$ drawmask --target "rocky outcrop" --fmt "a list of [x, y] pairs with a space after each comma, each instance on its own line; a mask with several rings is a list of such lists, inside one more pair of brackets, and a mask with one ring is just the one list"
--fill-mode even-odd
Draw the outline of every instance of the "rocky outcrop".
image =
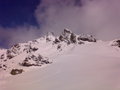
[[25, 67], [36, 66], [42, 66], [44, 64], [50, 64], [51, 63], [48, 58], [44, 58], [40, 55], [36, 56], [35, 55], [31, 55], [27, 57], [26, 56], [25, 61], [24, 59], [22, 63], [19, 63], [20, 65]]
[[67, 29], [64, 29], [63, 33], [57, 38], [55, 39], [54, 43], [57, 44], [61, 42], [64, 42], [68, 44], [68, 45], [71, 44], [84, 44], [84, 42], [96, 42], [97, 40], [91, 35], [87, 35], [81, 34], [83, 35], [77, 35], [71, 31]]
[[82, 34], [84, 35], [79, 35], [79, 37], [77, 39], [79, 40], [91, 42], [96, 42], [97, 40], [91, 35], [86, 35]]
[[118, 40], [115, 40], [110, 43], [112, 47], [113, 46], [116, 46], [120, 48], [120, 39], [116, 39]]
[[15, 75], [20, 74], [23, 72], [23, 69], [12, 69], [10, 73], [11, 75]]

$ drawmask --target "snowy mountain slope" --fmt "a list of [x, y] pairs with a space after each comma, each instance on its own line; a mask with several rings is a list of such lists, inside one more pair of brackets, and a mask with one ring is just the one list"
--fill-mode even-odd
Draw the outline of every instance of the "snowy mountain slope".
[[[0, 80], [0, 85], [1, 89], [0, 90], [50, 90], [81, 90], [79, 89], [86, 90], [119, 90], [120, 88], [119, 76], [120, 74], [120, 66], [119, 68], [120, 63], [119, 58], [120, 60], [120, 50], [119, 46], [120, 46], [119, 40], [115, 40], [110, 42], [105, 42], [97, 40], [91, 35], [77, 35], [73, 33], [67, 29], [65, 29], [61, 35], [57, 37], [55, 37], [53, 33], [49, 33], [47, 36], [25, 43], [20, 43], [13, 46], [9, 49], [5, 49], [0, 51], [0, 66], [1, 64], [0, 73], [1, 73]], [[13, 75], [17, 75], [15, 76], [11, 76], [10, 73]]]
[[64, 54], [55, 58], [54, 59], [55, 62], [48, 66], [41, 69], [39, 69], [28, 72], [12, 77], [7, 78], [8, 80], [4, 88], [4, 90], [120, 90], [120, 51], [118, 47], [117, 51], [114, 47], [109, 46], [109, 43], [107, 42], [99, 42], [95, 43], [82, 45], [76, 45], [75, 47]]
[[56, 37], [55, 37], [53, 33], [50, 33], [44, 37], [42, 37], [38, 39], [31, 41], [26, 42], [28, 43], [20, 43], [13, 45], [10, 49], [2, 50], [1, 49], [0, 56], [0, 72], [5, 71], [10, 73], [11, 70], [17, 68], [17, 69], [21, 68], [25, 71], [24, 67], [37, 66], [41, 66], [45, 64], [49, 64], [52, 63], [52, 58], [61, 53], [65, 51], [75, 45], [79, 44], [83, 44], [92, 42], [96, 42], [96, 40], [93, 36], [89, 35], [77, 35], [66, 29], [65, 28], [63, 32], [60, 36]]

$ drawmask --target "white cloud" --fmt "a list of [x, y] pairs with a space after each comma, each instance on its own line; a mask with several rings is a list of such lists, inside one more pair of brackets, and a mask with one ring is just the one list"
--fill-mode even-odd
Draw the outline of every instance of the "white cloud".
[[[6, 39], [6, 42], [3, 42], [7, 45], [13, 45], [14, 43], [23, 42], [37, 38], [42, 34], [43, 35], [47, 33], [48, 32], [53, 32], [56, 34], [60, 34], [63, 30], [64, 28], [68, 28], [72, 30], [73, 32], [78, 33], [82, 33], [95, 35], [98, 39], [107, 40], [111, 40], [116, 38], [120, 38], [120, 4], [120, 0], [47, 0], [42, 0], [42, 1], [35, 11], [35, 14], [34, 14], [40, 26], [40, 29], [36, 28], [38, 27], [30, 26], [26, 26], [14, 28], [6, 28], [8, 29], [1, 27], [0, 30], [0, 40]], [[80, 6], [81, 4], [82, 1], [82, 7]], [[76, 1], [77, 1], [77, 5], [76, 2]]]
[[0, 41], [1, 42], [8, 46], [10, 46], [17, 43], [23, 42], [27, 42], [28, 40], [32, 40], [38, 38], [38, 36], [40, 36], [39, 30], [35, 27], [30, 26], [32, 27], [23, 26], [25, 27], [10, 28], [4, 28], [0, 27], [0, 40], [7, 40], [5, 41]]
[[[39, 5], [36, 11], [36, 17], [39, 23], [42, 24], [42, 31], [46, 33], [47, 32], [52, 31], [56, 33], [60, 33], [64, 28], [68, 28], [72, 30], [77, 33], [88, 33], [96, 35], [99, 38], [106, 40], [111, 40], [111, 39], [119, 37], [120, 30], [120, 24], [119, 26], [120, 20], [120, 7], [119, 5], [120, 1], [118, 0], [90, 0], [85, 0], [81, 1], [85, 4], [82, 7], [75, 5], [74, 6], [75, 0], [42, 0], [42, 4]], [[44, 11], [43, 9], [44, 7]]]

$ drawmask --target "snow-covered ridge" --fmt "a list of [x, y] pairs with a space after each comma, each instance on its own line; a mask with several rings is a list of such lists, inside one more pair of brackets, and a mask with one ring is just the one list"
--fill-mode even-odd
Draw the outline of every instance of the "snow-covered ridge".
[[[55, 37], [53, 33], [49, 33], [45, 36], [32, 41], [29, 41], [25, 43], [19, 43], [15, 45], [14, 45], [9, 49], [4, 49], [0, 50], [0, 66], [1, 64], [0, 73], [0, 90], [54, 90], [106, 90], [120, 90], [120, 78], [119, 80], [120, 72], [120, 40], [118, 39], [111, 41], [103, 41], [97, 40], [91, 35], [78, 35], [67, 29], [65, 29], [62, 33], [62, 34], [56, 37]], [[11, 74], [17, 76], [13, 76], [7, 77], [5, 76]], [[32, 69], [37, 68], [36, 71]], [[20, 73], [25, 72], [27, 72], [22, 74], [21, 75]], [[28, 73], [28, 70], [32, 70], [30, 71]], [[20, 74], [19, 76], [15, 74]], [[48, 64], [49, 66], [46, 65]]]
[[[85, 34], [78, 35], [67, 29], [64, 29], [64, 30], [61, 35], [60, 35], [56, 37], [55, 38], [54, 33], [49, 33], [45, 36], [34, 40], [33, 41], [29, 41], [25, 43], [19, 43], [12, 46], [11, 48], [7, 49], [0, 49], [0, 72], [5, 71], [10, 73], [12, 69], [20, 69], [25, 67], [38, 66], [42, 66], [47, 64], [51, 64], [53, 62], [52, 59], [54, 57], [59, 54], [68, 50], [76, 45], [86, 44], [89, 43], [94, 43], [98, 41], [91, 35], [83, 35]], [[114, 40], [110, 42], [111, 47], [112, 46], [115, 46], [120, 47], [120, 40]]]
[[[48, 60], [53, 59], [53, 63], [43, 68], [38, 69], [27, 72], [19, 75], [13, 76], [11, 76], [5, 79], [6, 80], [7, 80], [5, 84], [1, 87], [4, 87], [0, 90], [120, 90], [120, 48], [117, 46], [111, 46], [110, 42], [98, 40], [96, 43], [91, 43], [90, 41], [88, 45], [87, 43], [89, 42], [83, 42], [86, 44], [71, 44], [67, 45], [59, 51], [56, 49], [57, 47], [54, 47], [50, 49], [46, 49], [48, 52], [49, 54], [53, 48], [54, 48], [55, 53], [51, 52], [53, 53], [53, 57], [56, 53], [61, 53], [62, 51], [62, 54], [51, 58]], [[52, 46], [56, 45], [57, 46], [57, 44], [52, 45]], [[30, 68], [34, 68], [32, 67], [28, 68], [31, 70]], [[49, 43], [48, 47], [50, 44], [50, 42], [47, 43]], [[15, 58], [18, 59], [18, 56]], [[0, 80], [0, 82], [4, 82], [2, 81]], [[22, 68], [25, 70], [27, 69]], [[12, 72], [13, 74], [15, 73], [13, 72]], [[22, 71], [21, 69], [20, 72]]]
[[6, 49], [0, 50], [0, 72], [4, 71], [8, 71], [10, 73], [11, 70], [14, 69], [20, 69], [25, 67], [36, 66], [41, 66], [46, 64], [50, 64], [52, 63], [52, 59], [50, 59], [56, 55], [60, 54], [60, 53], [65, 51], [73, 46], [78, 44], [79, 45], [94, 42], [96, 42], [96, 39], [91, 35], [77, 35], [71, 31], [67, 29], [64, 29], [64, 30], [60, 36], [55, 37], [53, 33], [49, 33], [44, 37], [39, 38], [32, 41], [28, 41], [27, 43], [20, 43], [13, 45], [10, 49]]

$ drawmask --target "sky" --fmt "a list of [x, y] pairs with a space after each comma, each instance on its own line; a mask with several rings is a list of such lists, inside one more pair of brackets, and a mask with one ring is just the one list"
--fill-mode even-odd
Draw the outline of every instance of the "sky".
[[118, 38], [120, 38], [120, 4], [120, 0], [0, 0], [0, 47], [3, 48], [8, 48], [16, 43], [22, 42], [26, 42], [26, 41], [35, 39], [46, 34], [48, 32], [54, 32], [56, 35], [61, 33], [65, 27], [66, 28], [67, 28], [73, 31], [73, 32], [81, 34], [81, 33], [94, 35], [96, 38], [104, 40], [112, 40]]
[[24, 23], [28, 24], [27, 23], [31, 25], [35, 25], [37, 24], [36, 20], [34, 16], [34, 10], [35, 10], [37, 5], [39, 5], [40, 1], [38, 0], [0, 0], [0, 13], [1, 11], [0, 16], [0, 25], [4, 27], [15, 27], [17, 25], [23, 25]]
[[[3, 47], [8, 47], [16, 43], [23, 41], [23, 42], [31, 39], [35, 38], [35, 36], [31, 35], [34, 30], [33, 31], [30, 29], [34, 29], [30, 27], [38, 27], [38, 24], [34, 15], [34, 13], [37, 7], [40, 3], [40, 0], [0, 0], [0, 46]], [[30, 33], [26, 35], [25, 33], [26, 33]], [[26, 38], [26, 40], [23, 39]], [[24, 32], [24, 35], [21, 34], [23, 34]]]

